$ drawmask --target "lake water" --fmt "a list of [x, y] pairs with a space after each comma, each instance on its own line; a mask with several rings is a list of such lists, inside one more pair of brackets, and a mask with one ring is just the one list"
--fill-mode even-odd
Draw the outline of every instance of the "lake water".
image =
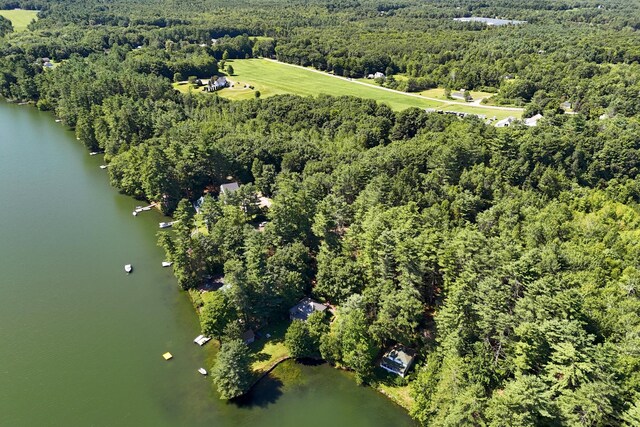
[[495, 18], [477, 17], [464, 17], [460, 18], [454, 18], [454, 21], [463, 22], [479, 22], [484, 23], [490, 26], [518, 25], [527, 23], [526, 21], [514, 20], [508, 20]]
[[[156, 245], [157, 223], [163, 219], [158, 212], [145, 212], [134, 218], [131, 213], [138, 202], [109, 187], [106, 171], [100, 170], [101, 156], [91, 156], [64, 126], [55, 123], [52, 116], [28, 106], [11, 105], [0, 100], [0, 426], [279, 426], [414, 426], [404, 411], [373, 390], [357, 386], [347, 375], [327, 366], [304, 366], [292, 364], [279, 368], [296, 373], [289, 384], [272, 379], [260, 384], [252, 395], [239, 404], [220, 402], [209, 380], [196, 372], [198, 367], [208, 367], [213, 346], [198, 347], [191, 341], [199, 332], [197, 319], [185, 294], [179, 291], [170, 270], [160, 266], [164, 254]], [[127, 276], [122, 269], [125, 263], [134, 264], [134, 273]], [[160, 355], [169, 350], [175, 358], [166, 363]]]

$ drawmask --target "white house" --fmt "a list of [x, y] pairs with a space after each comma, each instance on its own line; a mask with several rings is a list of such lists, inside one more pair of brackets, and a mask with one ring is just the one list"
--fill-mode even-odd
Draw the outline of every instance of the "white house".
[[384, 73], [380, 72], [376, 72], [373, 74], [369, 74], [365, 77], [368, 79], [375, 79], [380, 78], [385, 79], [386, 77]]
[[543, 118], [544, 117], [540, 114], [537, 114], [533, 116], [524, 120], [524, 123], [526, 126], [533, 127], [537, 126], [539, 120]]
[[210, 79], [207, 86], [205, 90], [209, 92], [213, 92], [229, 86], [229, 83], [224, 75], [215, 79]]
[[515, 117], [510, 116], [506, 118], [497, 122], [496, 122], [494, 126], [497, 127], [501, 128], [502, 127], [507, 127], [511, 125], [516, 119]]

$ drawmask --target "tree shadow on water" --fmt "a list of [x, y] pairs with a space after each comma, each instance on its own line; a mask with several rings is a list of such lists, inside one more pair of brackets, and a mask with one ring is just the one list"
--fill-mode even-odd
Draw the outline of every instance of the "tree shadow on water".
[[301, 358], [296, 360], [296, 363], [298, 363], [305, 366], [312, 366], [310, 367], [320, 366], [326, 364], [327, 362], [321, 359], [313, 358]]
[[244, 408], [261, 407], [263, 408], [275, 403], [283, 393], [282, 389], [283, 383], [281, 380], [269, 374], [257, 383], [250, 392], [232, 401], [239, 407]]

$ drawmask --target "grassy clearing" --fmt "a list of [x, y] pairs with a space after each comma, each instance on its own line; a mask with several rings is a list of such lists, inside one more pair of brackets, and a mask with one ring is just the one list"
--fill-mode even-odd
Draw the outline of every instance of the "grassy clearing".
[[[419, 94], [426, 97], [436, 98], [444, 100], [447, 100], [444, 95], [445, 89], [443, 88], [434, 88], [419, 92]], [[477, 91], [470, 91], [471, 95], [474, 100], [489, 98], [494, 95], [493, 93]], [[447, 101], [465, 104], [467, 102], [463, 100], [449, 99]]]
[[185, 82], [181, 82], [179, 83], [174, 83], [172, 84], [173, 88], [183, 93], [190, 93], [188, 92], [197, 93], [204, 93], [204, 90], [205, 86], [198, 87], [197, 85], [193, 85]]
[[410, 412], [411, 412], [415, 404], [415, 402], [410, 392], [410, 387], [407, 383], [407, 381], [376, 366], [374, 373], [374, 382], [372, 385], [380, 392]]
[[27, 27], [33, 20], [37, 20], [38, 11], [17, 9], [18, 10], [0, 10], [0, 15], [10, 20], [11, 21], [15, 32], [25, 31]]
[[[231, 60], [235, 73], [229, 78], [239, 86], [250, 85], [260, 92], [262, 97], [280, 94], [295, 94], [305, 96], [316, 96], [322, 94], [337, 96], [347, 95], [375, 100], [386, 103], [397, 111], [411, 107], [434, 108], [445, 104], [435, 101], [425, 100], [379, 89], [373, 86], [359, 84], [340, 78], [333, 77], [329, 75], [264, 59]], [[244, 99], [230, 88], [220, 92], [220, 96], [236, 99]], [[252, 92], [243, 96], [254, 96]]]
[[[387, 104], [393, 109], [398, 111], [412, 107], [429, 108], [475, 114], [501, 119], [511, 116], [519, 118], [522, 114], [522, 110], [512, 111], [492, 108], [444, 99], [444, 89], [436, 89], [423, 92], [423, 96], [429, 96], [442, 99], [442, 101], [425, 99], [415, 95], [389, 91], [371, 83], [363, 84], [302, 68], [263, 59], [229, 60], [234, 69], [234, 75], [227, 77], [234, 85], [216, 92], [219, 96], [232, 100], [253, 99], [258, 90], [262, 98], [280, 94], [294, 94], [304, 96], [316, 96], [323, 94], [338, 96], [346, 95], [375, 100]], [[174, 88], [184, 93], [204, 93], [204, 88], [182, 82], [173, 84]], [[472, 96], [476, 99], [492, 95], [484, 92], [472, 92]]]
[[[306, 69], [264, 59], [229, 60], [234, 69], [234, 75], [228, 78], [234, 82], [234, 87], [225, 89], [219, 92], [219, 96], [234, 100], [249, 99], [255, 97], [255, 91], [260, 91], [261, 97], [266, 97], [281, 94], [295, 94], [303, 96], [316, 96], [322, 94], [337, 96], [347, 95], [369, 99], [373, 99], [379, 102], [387, 103], [391, 108], [398, 111], [412, 107], [441, 109], [447, 111], [454, 111], [486, 115], [488, 117], [504, 118], [510, 116], [521, 117], [521, 111], [508, 111], [486, 108], [482, 106], [469, 106], [464, 103], [444, 99], [444, 90], [440, 89], [432, 93], [442, 97], [442, 101], [425, 99], [412, 95], [385, 90], [369, 81], [364, 84], [355, 83], [361, 79], [352, 81], [317, 72], [311, 69]], [[472, 92], [472, 96], [479, 98], [490, 95], [483, 92]], [[254, 90], [246, 89], [245, 85], [253, 86]]]
[[[260, 331], [262, 338], [257, 340], [249, 346], [254, 355], [254, 362], [251, 368], [256, 372], [263, 372], [267, 369], [277, 360], [290, 355], [284, 343], [284, 337], [290, 322], [287, 320], [262, 328]], [[271, 334], [270, 338], [266, 338], [266, 334]]]
[[404, 408], [409, 412], [412, 411], [415, 404], [414, 400], [410, 393], [410, 385], [401, 386], [397, 386], [385, 384], [378, 384], [377, 388], [379, 391]]
[[488, 118], [492, 118], [494, 117], [498, 120], [511, 116], [517, 118], [521, 118], [522, 114], [522, 110], [514, 111], [495, 109], [490, 109], [480, 106], [464, 105], [450, 104], [442, 109], [445, 111], [453, 111], [457, 112], [484, 115]]

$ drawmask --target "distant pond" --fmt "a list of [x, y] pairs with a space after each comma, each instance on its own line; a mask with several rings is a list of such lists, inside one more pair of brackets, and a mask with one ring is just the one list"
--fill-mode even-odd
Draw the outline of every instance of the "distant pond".
[[476, 17], [462, 17], [460, 18], [454, 18], [454, 21], [463, 22], [479, 22], [484, 23], [490, 26], [494, 26], [515, 25], [524, 24], [528, 21], [510, 20], [500, 19], [496, 18]]

